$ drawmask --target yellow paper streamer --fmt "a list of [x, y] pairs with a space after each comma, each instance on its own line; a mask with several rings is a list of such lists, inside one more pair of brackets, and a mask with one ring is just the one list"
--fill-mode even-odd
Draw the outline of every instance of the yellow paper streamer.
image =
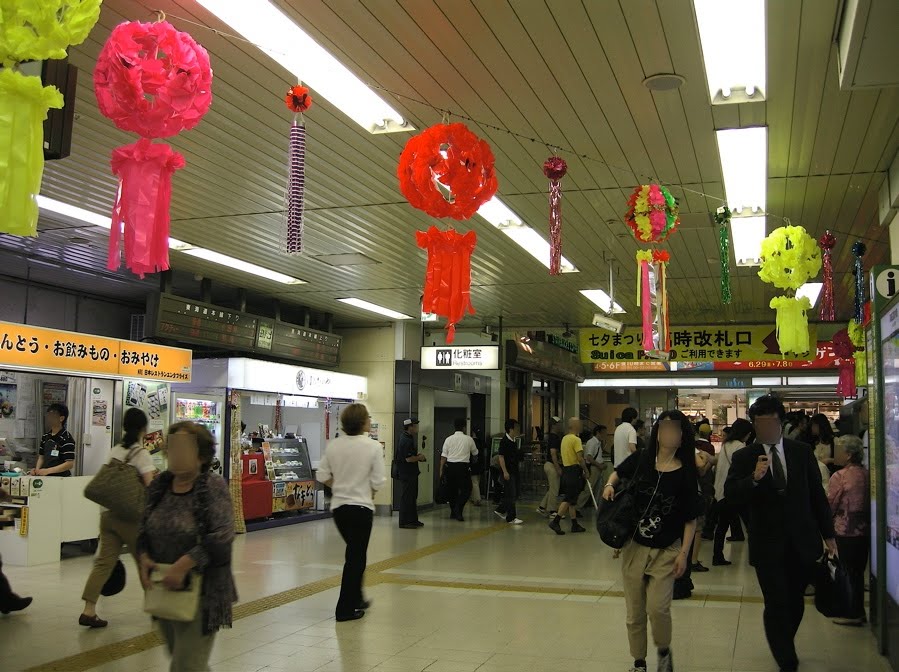
[[638, 250], [636, 254], [637, 267], [636, 298], [636, 306], [640, 308], [642, 300], [642, 270], [641, 266], [643, 262], [652, 263], [652, 252], [649, 250]]
[[782, 354], [804, 354], [810, 352], [807, 311], [811, 309], [811, 301], [806, 297], [797, 298], [784, 296], [772, 298], [769, 306], [776, 310], [776, 337]]
[[40, 191], [44, 163], [43, 146], [43, 122], [46, 118], [49, 108], [63, 108], [63, 97], [55, 87], [43, 87], [40, 78], [25, 76], [11, 69], [1, 69], [0, 74], [0, 212], [4, 214], [0, 232], [23, 236], [35, 236], [37, 232], [38, 208], [35, 198]]
[[761, 268], [758, 274], [763, 281], [773, 284], [778, 288], [796, 290], [818, 274], [822, 265], [820, 250], [815, 240], [801, 226], [787, 226], [776, 229], [763, 240], [761, 250]]
[[0, 0], [0, 62], [7, 64], [32, 60], [62, 59], [66, 57], [67, 46], [81, 44], [87, 37], [99, 18], [101, 0]]

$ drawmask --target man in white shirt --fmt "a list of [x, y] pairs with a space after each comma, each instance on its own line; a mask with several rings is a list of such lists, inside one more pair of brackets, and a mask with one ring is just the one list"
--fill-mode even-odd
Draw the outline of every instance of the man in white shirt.
[[470, 463], [471, 457], [479, 455], [475, 442], [465, 431], [467, 423], [466, 418], [457, 418], [454, 422], [455, 433], [445, 440], [442, 451], [440, 465], [440, 478], [446, 477], [452, 519], [464, 522], [463, 513], [464, 507], [471, 494], [472, 483], [470, 476]]
[[605, 468], [602, 439], [605, 435], [606, 429], [605, 425], [598, 425], [593, 429], [592, 436], [585, 445], [584, 452], [584, 458], [589, 470], [589, 486], [585, 486], [579, 497], [576, 509], [582, 511], [591, 500], [590, 493], [591, 486], [596, 496], [600, 495], [596, 490], [597, 485], [603, 477]]
[[632, 423], [639, 417], [639, 412], [631, 407], [627, 407], [622, 413], [622, 423], [616, 428], [613, 439], [613, 456], [614, 466], [616, 467], [632, 453], [637, 450], [637, 433]]

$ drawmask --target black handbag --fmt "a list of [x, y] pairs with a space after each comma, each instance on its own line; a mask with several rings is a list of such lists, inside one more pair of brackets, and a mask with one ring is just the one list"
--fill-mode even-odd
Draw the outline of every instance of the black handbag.
[[107, 597], [116, 595], [122, 591], [126, 584], [126, 572], [125, 565], [118, 559], [110, 575], [101, 590], [101, 595]]
[[854, 592], [849, 576], [838, 557], [830, 557], [826, 554], [816, 563], [815, 574], [815, 607], [824, 616], [830, 618], [840, 618], [849, 616], [853, 602]]
[[601, 498], [596, 520], [596, 528], [603, 543], [614, 549], [621, 549], [635, 534], [641, 513], [636, 501], [635, 485], [636, 477], [616, 491], [614, 499], [610, 501]]

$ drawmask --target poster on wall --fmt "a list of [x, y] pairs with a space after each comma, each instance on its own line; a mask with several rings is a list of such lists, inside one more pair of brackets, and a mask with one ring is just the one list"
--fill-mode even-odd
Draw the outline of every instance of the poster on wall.
[[108, 401], [104, 399], [93, 399], [92, 404], [91, 425], [98, 427], [106, 427], [108, 424]]
[[169, 411], [170, 387], [169, 383], [160, 383], [144, 380], [125, 379], [124, 384], [124, 410], [131, 408], [137, 408], [143, 411], [148, 419], [148, 428], [144, 440], [144, 447], [152, 454], [160, 452], [164, 444], [164, 432], [169, 422], [170, 413]]
[[17, 403], [17, 386], [14, 384], [0, 384], [0, 419], [6, 419], [15, 418]]
[[42, 409], [42, 415], [46, 415], [48, 408], [53, 404], [60, 404], [67, 405], [68, 383], [53, 383], [47, 382], [42, 385], [41, 395]]

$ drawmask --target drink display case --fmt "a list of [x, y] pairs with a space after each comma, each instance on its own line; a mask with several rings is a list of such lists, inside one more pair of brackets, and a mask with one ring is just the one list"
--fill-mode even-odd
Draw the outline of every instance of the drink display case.
[[176, 397], [174, 422], [190, 421], [203, 425], [212, 433], [215, 440], [216, 448], [216, 454], [213, 464], [213, 470], [217, 473], [222, 473], [222, 465], [224, 461], [222, 454], [222, 446], [224, 438], [223, 425], [223, 410], [225, 406], [223, 398], [213, 395], [189, 394], [178, 394]]

